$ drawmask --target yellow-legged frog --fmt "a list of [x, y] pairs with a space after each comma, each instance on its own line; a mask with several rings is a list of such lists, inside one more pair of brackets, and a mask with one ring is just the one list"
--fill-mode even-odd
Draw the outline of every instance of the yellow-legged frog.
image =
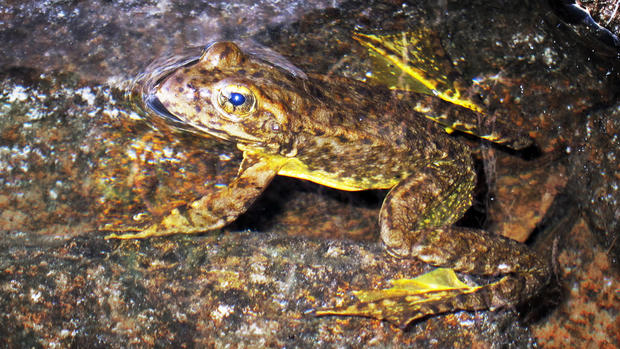
[[[401, 298], [396, 314], [376, 310], [370, 315], [404, 324], [425, 315], [459, 309], [494, 308], [517, 303], [529, 297], [544, 285], [549, 275], [548, 266], [524, 245], [485, 231], [453, 226], [471, 204], [476, 177], [469, 148], [444, 132], [441, 126], [420, 114], [409, 99], [398, 98], [387, 88], [340, 77], [307, 74], [281, 64], [273, 64], [248, 52], [231, 42], [215, 42], [205, 49], [200, 58], [171, 72], [159, 81], [148, 103], [160, 114], [208, 136], [235, 143], [244, 155], [237, 177], [227, 186], [183, 207], [175, 209], [161, 221], [138, 233], [108, 236], [115, 238], [139, 238], [177, 234], [198, 233], [223, 227], [245, 212], [276, 175], [295, 177], [342, 190], [390, 189], [379, 213], [380, 235], [389, 253], [400, 258], [415, 258], [435, 266], [450, 268], [459, 272], [502, 277], [498, 281], [484, 286], [428, 298], [420, 305], [410, 298]], [[325, 310], [322, 314], [339, 314]], [[357, 314], [353, 309], [344, 314]]]

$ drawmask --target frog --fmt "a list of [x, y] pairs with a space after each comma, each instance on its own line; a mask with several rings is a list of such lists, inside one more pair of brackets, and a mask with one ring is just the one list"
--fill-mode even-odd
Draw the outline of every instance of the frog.
[[[470, 146], [443, 131], [442, 126], [421, 114], [421, 102], [429, 99], [428, 95], [403, 99], [388, 88], [340, 76], [304, 73], [293, 66], [261, 57], [235, 42], [217, 41], [205, 47], [200, 57], [168, 72], [157, 81], [146, 102], [159, 116], [203, 136], [233, 143], [244, 154], [237, 175], [229, 184], [186, 205], [174, 209], [160, 221], [138, 232], [111, 234], [107, 238], [132, 239], [181, 234], [196, 234], [225, 227], [248, 209], [277, 175], [297, 178], [340, 190], [357, 191], [376, 189], [387, 190], [378, 217], [381, 240], [388, 254], [396, 259], [414, 259], [447, 270], [442, 276], [454, 280], [453, 272], [493, 277], [498, 280], [483, 286], [468, 287], [464, 283], [448, 282], [443, 286], [413, 291], [418, 296], [406, 295], [387, 296], [345, 307], [319, 310], [316, 315], [363, 315], [388, 320], [403, 326], [418, 318], [448, 311], [490, 309], [511, 306], [531, 297], [547, 283], [549, 272], [547, 264], [525, 245], [481, 229], [466, 228], [454, 225], [471, 205], [476, 178]], [[450, 102], [433, 101], [434, 115], [450, 112], [454, 108]]]

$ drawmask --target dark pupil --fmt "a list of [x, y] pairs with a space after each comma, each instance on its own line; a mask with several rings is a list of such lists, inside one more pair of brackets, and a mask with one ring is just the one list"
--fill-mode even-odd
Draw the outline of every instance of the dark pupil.
[[246, 99], [242, 94], [238, 93], [231, 93], [229, 98], [229, 102], [233, 105], [235, 106], [239, 106], [245, 103]]

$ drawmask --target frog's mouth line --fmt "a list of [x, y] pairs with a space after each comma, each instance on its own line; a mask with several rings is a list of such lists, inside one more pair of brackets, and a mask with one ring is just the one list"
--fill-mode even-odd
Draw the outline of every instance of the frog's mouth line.
[[145, 99], [145, 103], [147, 107], [160, 116], [174, 123], [184, 124], [183, 121], [166, 109], [159, 99], [155, 96], [149, 96]]
[[231, 139], [229, 135], [222, 131], [197, 127], [187, 123], [169, 111], [167, 109], [156, 96], [151, 95], [144, 97], [144, 102], [149, 109], [157, 115], [161, 117], [171, 126], [176, 129], [197, 134], [207, 134], [220, 139], [227, 140]]

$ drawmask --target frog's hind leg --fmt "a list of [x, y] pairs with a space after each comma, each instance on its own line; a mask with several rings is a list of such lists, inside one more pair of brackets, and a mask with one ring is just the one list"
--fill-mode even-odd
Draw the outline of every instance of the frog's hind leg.
[[453, 226], [471, 204], [471, 195], [475, 181], [475, 174], [469, 165], [447, 163], [440, 166], [429, 166], [415, 175], [405, 179], [390, 191], [384, 202], [380, 215], [381, 236], [389, 252], [395, 256], [416, 258], [432, 265], [450, 268], [460, 272], [492, 276], [503, 276], [498, 282], [460, 292], [451, 291], [440, 299], [430, 299], [427, 303], [417, 302], [415, 308], [416, 314], [409, 314], [401, 320], [407, 322], [425, 315], [459, 309], [470, 310], [493, 308], [514, 304], [532, 295], [547, 282], [549, 273], [548, 266], [539, 259], [525, 245], [485, 231]]

